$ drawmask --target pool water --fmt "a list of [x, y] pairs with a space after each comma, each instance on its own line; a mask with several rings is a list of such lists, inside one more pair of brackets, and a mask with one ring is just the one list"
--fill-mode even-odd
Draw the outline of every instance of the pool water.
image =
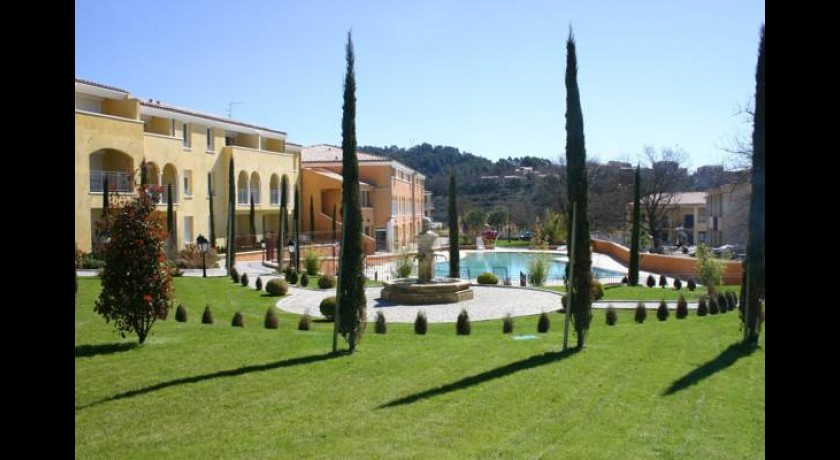
[[[532, 258], [543, 257], [549, 259], [549, 278], [561, 278], [564, 274], [566, 265], [565, 257], [560, 261], [561, 256], [557, 254], [529, 252], [500, 252], [489, 251], [485, 252], [470, 252], [463, 255], [460, 260], [460, 266], [462, 273], [469, 268], [469, 275], [472, 279], [484, 272], [495, 273], [500, 276], [504, 276], [505, 267], [510, 278], [517, 278], [520, 272], [528, 274], [528, 263]], [[594, 267], [592, 271], [595, 278], [616, 277], [622, 277], [625, 273]], [[448, 275], [448, 262], [440, 261], [435, 263], [435, 271], [437, 276]]]

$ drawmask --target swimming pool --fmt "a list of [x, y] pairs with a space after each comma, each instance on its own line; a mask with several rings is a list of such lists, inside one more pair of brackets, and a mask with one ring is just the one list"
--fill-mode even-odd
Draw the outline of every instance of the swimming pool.
[[[555, 253], [521, 252], [503, 252], [487, 251], [485, 252], [471, 252], [463, 253], [460, 260], [461, 276], [473, 278], [484, 272], [496, 273], [500, 278], [504, 276], [505, 271], [512, 280], [518, 279], [520, 272], [528, 274], [528, 262], [534, 257], [546, 257], [549, 261], [549, 272], [548, 276], [550, 280], [557, 280], [562, 279], [566, 265], [566, 256]], [[595, 278], [623, 277], [625, 273], [594, 267], [592, 271]], [[439, 261], [435, 263], [435, 276], [448, 276], [448, 261]]]

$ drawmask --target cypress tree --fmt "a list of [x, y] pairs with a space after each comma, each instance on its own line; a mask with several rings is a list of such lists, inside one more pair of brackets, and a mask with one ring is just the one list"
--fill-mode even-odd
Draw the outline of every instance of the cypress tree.
[[212, 177], [211, 173], [207, 173], [208, 185], [209, 211], [209, 232], [210, 238], [209, 238], [211, 247], [216, 248], [215, 220], [214, 215], [214, 202], [213, 198]]
[[640, 168], [637, 163], [634, 180], [634, 194], [633, 211], [631, 235], [631, 242], [629, 268], [628, 285], [633, 286], [637, 286], [639, 282], [639, 260], [640, 256], [639, 252], [640, 248], [641, 217], [640, 196], [641, 198], [640, 185], [641, 180], [640, 175]]
[[228, 271], [229, 271], [235, 266], [235, 256], [236, 252], [235, 245], [235, 211], [236, 201], [235, 178], [234, 158], [232, 155], [229, 163], [228, 192], [228, 196], [229, 200], [228, 205], [228, 221], [227, 250], [226, 258]]
[[288, 181], [284, 175], [281, 185], [280, 210], [278, 228], [279, 229], [276, 248], [277, 254], [278, 267], [277, 269], [279, 273], [283, 272], [283, 254], [286, 246], [285, 235], [288, 226], [287, 219], [287, 214], [288, 198], [287, 193], [288, 185]]
[[294, 256], [294, 269], [298, 271], [301, 250], [300, 245], [300, 218], [301, 214], [300, 209], [300, 189], [296, 183], [294, 198], [294, 214], [293, 219], [294, 242], [296, 249]]
[[314, 198], [312, 194], [310, 195], [309, 218], [309, 226], [310, 234], [313, 241], [315, 234], [315, 225], [314, 202]]
[[170, 182], [167, 186], [167, 210], [166, 214], [167, 232], [167, 255], [169, 259], [175, 259], [176, 240], [175, 233], [175, 222], [173, 206], [173, 190], [172, 185]]
[[140, 169], [140, 185], [144, 187], [147, 183], [147, 165], [144, 158], [141, 162]]
[[748, 304], [745, 339], [748, 344], [757, 345], [761, 324], [761, 300], [765, 295], [765, 159], [765, 128], [766, 124], [765, 111], [765, 26], [761, 25], [760, 40], [756, 73], [756, 84], [754, 126], [752, 138], [753, 153], [752, 158], [751, 187], [749, 215], [749, 228], [745, 266], [748, 284], [747, 288]]
[[457, 186], [455, 173], [453, 169], [450, 171], [448, 221], [449, 227], [449, 276], [452, 278], [458, 278], [460, 273], [459, 266], [459, 230], [457, 208]]
[[569, 257], [574, 257], [573, 292], [570, 309], [577, 339], [576, 349], [583, 349], [592, 316], [591, 311], [591, 254], [588, 209], [588, 186], [583, 118], [577, 79], [576, 45], [571, 29], [567, 41], [567, 57], [565, 78], [566, 94], [566, 147], [568, 202], [567, 234], [571, 237], [573, 220], [571, 215], [573, 204], [577, 205], [574, 251]]
[[334, 203], [332, 214], [332, 239], [333, 241], [337, 241], [337, 227], [336, 216], [337, 218], [336, 209], [336, 204]]
[[361, 236], [362, 228], [356, 134], [356, 107], [353, 42], [351, 32], [348, 32], [346, 51], [347, 68], [344, 84], [344, 98], [342, 123], [343, 228], [342, 235], [340, 273], [338, 288], [339, 330], [349, 342], [349, 352], [353, 352], [362, 334], [365, 315], [364, 294], [364, 280], [362, 270], [362, 260], [363, 250]]
[[254, 197], [252, 193], [250, 195], [250, 209], [249, 213], [250, 233], [252, 241], [256, 240], [255, 212]]

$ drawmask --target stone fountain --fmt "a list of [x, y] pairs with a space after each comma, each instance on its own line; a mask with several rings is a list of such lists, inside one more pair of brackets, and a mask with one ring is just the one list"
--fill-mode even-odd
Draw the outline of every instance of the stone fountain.
[[418, 236], [418, 253], [417, 257], [419, 268], [417, 278], [400, 278], [390, 282], [385, 282], [385, 286], [381, 292], [381, 299], [397, 303], [411, 305], [453, 303], [465, 300], [473, 299], [474, 293], [471, 289], [469, 281], [462, 280], [457, 278], [437, 278], [433, 276], [434, 253], [432, 247], [438, 235], [431, 230], [427, 230]]

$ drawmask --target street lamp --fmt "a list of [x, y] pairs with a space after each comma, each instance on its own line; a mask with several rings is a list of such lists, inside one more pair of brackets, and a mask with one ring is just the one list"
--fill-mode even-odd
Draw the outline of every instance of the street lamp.
[[199, 234], [196, 241], [197, 245], [199, 249], [202, 254], [202, 263], [203, 277], [207, 278], [206, 277], [206, 254], [209, 248], [209, 242], [203, 235]]
[[[294, 243], [294, 240], [290, 240], [288, 245], [290, 256], [290, 262], [295, 261], [295, 257], [296, 247]], [[295, 263], [295, 267], [294, 268], [296, 273], [298, 270], [298, 268]]]
[[264, 239], [260, 241], [260, 245], [262, 249], [263, 262], [264, 261], [267, 259], [266, 246], [266, 240]]

